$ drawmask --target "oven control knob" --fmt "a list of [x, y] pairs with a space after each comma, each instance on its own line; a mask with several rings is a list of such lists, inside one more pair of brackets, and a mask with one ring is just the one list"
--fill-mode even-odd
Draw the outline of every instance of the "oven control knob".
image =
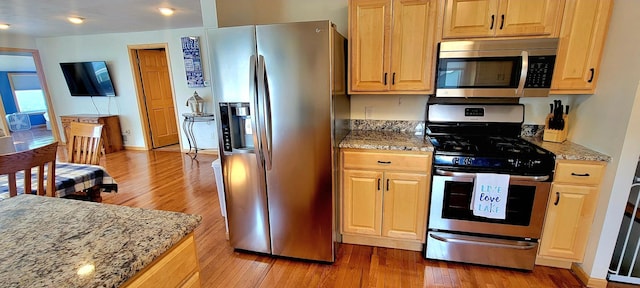
[[453, 165], [458, 165], [459, 163], [459, 158], [457, 157], [453, 157], [451, 160]]
[[464, 158], [464, 165], [470, 166], [474, 163], [473, 162], [474, 159], [470, 157], [466, 157], [468, 158]]

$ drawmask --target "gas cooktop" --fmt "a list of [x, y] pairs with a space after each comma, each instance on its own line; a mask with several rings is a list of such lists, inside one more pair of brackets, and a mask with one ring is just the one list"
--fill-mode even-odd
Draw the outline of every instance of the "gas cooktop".
[[524, 109], [521, 105], [461, 104], [435, 104], [429, 106], [427, 124], [427, 135], [435, 149], [433, 165], [437, 169], [445, 169], [450, 171], [498, 173], [517, 175], [550, 175], [554, 169], [555, 161], [553, 154], [519, 137], [522, 121], [524, 117]]
[[429, 136], [429, 138], [435, 149], [434, 165], [447, 167], [448, 169], [469, 172], [489, 172], [528, 175], [548, 175], [553, 169], [555, 161], [553, 154], [522, 139], [514, 137], [496, 136], [472, 136], [450, 135]]

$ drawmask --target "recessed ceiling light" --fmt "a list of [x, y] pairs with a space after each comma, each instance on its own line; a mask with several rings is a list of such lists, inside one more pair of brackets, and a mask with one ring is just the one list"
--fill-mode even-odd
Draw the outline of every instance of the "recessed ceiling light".
[[162, 15], [169, 16], [174, 14], [175, 10], [176, 9], [164, 7], [160, 7], [162, 8], [158, 8], [158, 9]]
[[84, 22], [84, 18], [78, 17], [68, 17], [67, 20], [74, 24], [80, 24]]
[[1, 29], [5, 30], [10, 28], [10, 24], [0, 24], [0, 29]]

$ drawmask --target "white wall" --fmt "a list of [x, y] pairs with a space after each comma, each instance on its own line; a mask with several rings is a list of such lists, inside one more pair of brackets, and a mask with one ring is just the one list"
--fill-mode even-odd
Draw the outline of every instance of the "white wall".
[[36, 43], [34, 38], [28, 36], [18, 35], [7, 33], [0, 35], [0, 47], [14, 48], [29, 49], [36, 49]]
[[[186, 105], [186, 101], [195, 91], [207, 101], [205, 111], [213, 111], [211, 87], [197, 88], [188, 88], [186, 83], [185, 68], [182, 54], [180, 38], [184, 36], [200, 36], [202, 58], [205, 75], [208, 76], [208, 66], [206, 54], [206, 41], [203, 27], [195, 28], [129, 33], [119, 33], [95, 35], [42, 38], [36, 40], [37, 46], [40, 52], [46, 77], [55, 111], [58, 116], [70, 114], [115, 114], [119, 115], [123, 134], [128, 130], [132, 133], [128, 136], [124, 146], [144, 147], [142, 123], [136, 98], [136, 90], [128, 52], [127, 45], [168, 43], [169, 65], [172, 73], [174, 100], [177, 108], [176, 115], [178, 121], [182, 147], [188, 149], [188, 144], [181, 128], [182, 114], [191, 111]], [[88, 61], [92, 60], [103, 60], [107, 62], [117, 93], [117, 97], [93, 97], [93, 101], [88, 97], [71, 97], [59, 66], [60, 62]], [[217, 148], [217, 141], [214, 122], [208, 123], [196, 123], [194, 127], [197, 137], [198, 146], [204, 148]]]
[[[428, 99], [428, 95], [351, 95], [351, 119], [394, 120], [412, 120], [425, 121], [426, 104]], [[365, 109], [369, 109], [370, 113], [365, 116]]]

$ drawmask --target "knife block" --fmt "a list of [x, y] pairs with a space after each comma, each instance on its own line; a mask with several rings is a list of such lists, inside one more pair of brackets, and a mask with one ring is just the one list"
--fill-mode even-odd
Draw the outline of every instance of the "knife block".
[[553, 129], [549, 129], [549, 122], [552, 118], [554, 114], [549, 114], [546, 119], [544, 132], [543, 137], [543, 141], [556, 142], [563, 142], [566, 140], [568, 132], [568, 117], [565, 113], [563, 116], [564, 122], [564, 128], [561, 130]]

